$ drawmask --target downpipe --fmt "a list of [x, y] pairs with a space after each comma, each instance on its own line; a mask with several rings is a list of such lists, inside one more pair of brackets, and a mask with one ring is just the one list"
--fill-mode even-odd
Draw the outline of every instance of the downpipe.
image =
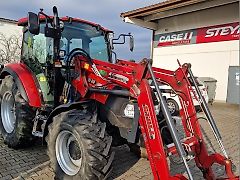
[[186, 168], [187, 173], [190, 180], [193, 180], [193, 178], [189, 167], [187, 163], [186, 154], [186, 153], [183, 148], [181, 142], [179, 138], [176, 130], [174, 126], [174, 121], [173, 123], [172, 117], [170, 113], [166, 102], [163, 96], [162, 95], [158, 85], [153, 71], [152, 68], [151, 64], [148, 61], [148, 69], [150, 74], [153, 81], [154, 86], [160, 101], [160, 105], [168, 126], [175, 145], [178, 152], [178, 153], [182, 159]]

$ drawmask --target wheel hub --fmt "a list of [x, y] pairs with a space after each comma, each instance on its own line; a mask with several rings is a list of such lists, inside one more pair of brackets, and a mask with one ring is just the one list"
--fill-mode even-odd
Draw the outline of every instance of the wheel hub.
[[80, 169], [82, 162], [82, 154], [81, 149], [77, 140], [73, 133], [69, 131], [65, 130], [59, 133], [56, 140], [56, 147], [55, 145], [56, 151], [56, 155], [57, 161], [59, 165], [64, 172], [65, 173], [70, 176], [76, 175]]
[[4, 128], [7, 133], [12, 133], [14, 129], [16, 121], [16, 113], [15, 102], [14, 98], [12, 94], [12, 92], [8, 91], [4, 93], [1, 104], [1, 113], [2, 123]]
[[81, 154], [80, 147], [78, 145], [77, 141], [71, 141], [68, 148], [69, 150], [70, 157], [74, 160], [77, 160], [81, 158]]

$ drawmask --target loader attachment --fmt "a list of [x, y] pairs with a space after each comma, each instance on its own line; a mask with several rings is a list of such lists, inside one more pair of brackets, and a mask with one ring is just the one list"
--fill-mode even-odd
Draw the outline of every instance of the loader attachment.
[[[147, 152], [154, 178], [155, 179], [188, 179], [180, 174], [171, 176], [166, 158], [171, 155], [176, 154], [180, 157], [185, 167], [189, 179], [192, 180], [194, 179], [188, 164], [189, 160], [194, 159], [198, 168], [202, 171], [204, 178], [208, 180], [216, 179], [211, 166], [215, 163], [225, 166], [227, 179], [238, 179], [239, 177], [235, 176], [232, 170], [232, 162], [228, 157], [225, 149], [224, 149], [220, 134], [209, 109], [197, 86], [190, 68], [189, 63], [179, 67], [175, 72], [156, 68], [152, 68], [150, 63], [145, 59], [140, 64], [142, 65], [138, 67], [138, 72], [135, 76], [137, 82], [140, 82], [138, 87], [140, 92], [137, 98], [140, 111], [140, 117], [139, 122], [144, 139]], [[188, 78], [188, 74], [195, 84], [196, 88], [203, 110], [207, 117], [210, 125], [223, 152], [224, 156], [218, 153], [211, 154], [209, 155], [205, 144], [191, 96]], [[182, 123], [185, 135], [185, 139], [180, 139], [171, 115], [165, 100], [159, 88], [159, 82], [163, 82], [169, 84], [174, 90], [179, 95], [182, 107], [181, 111], [180, 111]], [[164, 145], [159, 127], [157, 118], [152, 100], [151, 90], [149, 83], [151, 79], [154, 86], [159, 100], [160, 106], [173, 140], [173, 143], [169, 145]]]
[[[208, 120], [209, 124], [220, 147], [226, 159], [227, 158], [228, 160], [228, 156], [226, 151], [223, 145], [222, 138], [220, 133], [217, 127], [213, 117], [208, 107], [207, 103], [200, 90], [198, 86], [197, 85], [196, 81], [193, 74], [191, 70], [191, 65], [189, 64], [188, 72], [196, 90], [198, 96], [197, 96], [200, 103], [200, 105]], [[195, 94], [195, 91], [194, 92]]]
[[[47, 83], [50, 87], [42, 89], [34, 83], [27, 83], [29, 78], [22, 79], [23, 85], [28, 85], [29, 91], [35, 88], [37, 96], [31, 99], [35, 100], [38, 96], [39, 102], [34, 106], [30, 100], [27, 104], [24, 99], [18, 98], [23, 102], [21, 110], [27, 108], [31, 116], [24, 118], [37, 120], [33, 129], [37, 132], [39, 126], [43, 132], [35, 133], [41, 136], [48, 134], [48, 150], [51, 163], [55, 173], [55, 179], [106, 179], [110, 173], [114, 155], [111, 151], [112, 138], [106, 133], [114, 131], [112, 127], [117, 128], [117, 137], [125, 138], [130, 142], [135, 143], [139, 126], [143, 136], [154, 179], [159, 180], [187, 179], [183, 174], [171, 175], [167, 160], [168, 157], [175, 154], [179, 156], [183, 162], [189, 179], [194, 179], [188, 164], [189, 160], [195, 160], [197, 167], [202, 171], [204, 179], [211, 180], [216, 179], [211, 166], [215, 163], [225, 166], [227, 179], [239, 179], [232, 171], [232, 164], [223, 145], [222, 139], [209, 109], [197, 86], [189, 64], [182, 65], [175, 71], [171, 71], [152, 67], [150, 61], [145, 59], [138, 63], [121, 60], [112, 63], [111, 53], [115, 54], [109, 46], [115, 43], [110, 38], [111, 31], [101, 27], [100, 25], [76, 18], [67, 17], [59, 18], [57, 8], [53, 6], [53, 16], [49, 16], [41, 9], [38, 15], [29, 12], [29, 19], [24, 18], [18, 23], [30, 31], [24, 31], [23, 39], [31, 37], [29, 42], [23, 42], [22, 57], [22, 63], [29, 67], [28, 71], [34, 72], [37, 78], [39, 73], [44, 75], [44, 80], [39, 80]], [[201, 106], [205, 114], [224, 155], [217, 153], [209, 154], [204, 141], [191, 95], [191, 88], [189, 84], [188, 75], [192, 80], [196, 88]], [[159, 88], [159, 83], [169, 84], [179, 97], [181, 102], [180, 119], [185, 138], [180, 138], [174, 122], [164, 98]], [[98, 118], [97, 110], [103, 105], [108, 106], [111, 96], [123, 97], [134, 107], [131, 113], [138, 107], [140, 112], [135, 111], [134, 119], [123, 112], [129, 104], [116, 102], [121, 112], [113, 114], [109, 108], [106, 112], [100, 114], [112, 114], [103, 118]], [[165, 144], [162, 137], [161, 126], [155, 111], [154, 104], [157, 98], [161, 107], [161, 112], [167, 125], [169, 132], [167, 136], [171, 136], [171, 144]], [[6, 74], [3, 86], [2, 96], [9, 93], [13, 102], [12, 94], [20, 94], [24, 97], [24, 93], [12, 93], [15, 80], [8, 74], [15, 75], [10, 72]], [[48, 45], [44, 49], [45, 55], [37, 58], [35, 50], [36, 43], [38, 38], [44, 38], [43, 42]], [[53, 96], [53, 102], [40, 102], [40, 95], [45, 93]], [[16, 146], [26, 144], [25, 140], [30, 136], [21, 132], [23, 142], [17, 141]], [[130, 37], [131, 51], [133, 48], [133, 38], [131, 34], [123, 35], [118, 37]], [[12, 137], [12, 129], [5, 137]], [[150, 81], [154, 84], [155, 90], [150, 87]], [[24, 75], [23, 71], [14, 69], [20, 74]], [[10, 140], [7, 145], [14, 147]], [[31, 81], [35, 82], [31, 75]], [[34, 108], [26, 106], [28, 104]], [[139, 115], [139, 125], [137, 122]], [[120, 128], [124, 129], [121, 133]], [[37, 123], [43, 121], [43, 124]]]

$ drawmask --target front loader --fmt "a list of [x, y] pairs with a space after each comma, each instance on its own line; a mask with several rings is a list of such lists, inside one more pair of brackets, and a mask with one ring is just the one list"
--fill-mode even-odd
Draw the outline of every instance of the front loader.
[[[117, 59], [112, 56], [114, 44], [122, 44], [116, 41], [123, 37], [123, 43], [129, 36], [131, 48], [133, 48], [133, 40], [131, 34], [121, 35], [115, 39], [110, 39], [112, 32], [96, 24], [80, 19], [68, 17], [59, 18], [57, 8], [53, 7], [53, 16], [48, 16], [41, 10], [38, 15], [30, 12], [27, 18], [20, 19], [18, 24], [23, 26], [23, 41], [21, 63], [5, 65], [0, 76], [2, 80], [0, 88], [1, 108], [1, 118], [0, 125], [1, 133], [6, 144], [13, 148], [19, 148], [30, 145], [38, 136], [45, 139], [48, 145], [48, 153], [56, 179], [106, 179], [111, 174], [114, 153], [111, 147], [126, 144], [138, 144], [140, 137], [143, 137], [154, 179], [188, 179], [181, 174], [171, 175], [167, 159], [171, 156], [176, 154], [181, 158], [186, 170], [189, 179], [195, 179], [188, 165], [189, 160], [194, 159], [198, 168], [202, 171], [203, 177], [208, 180], [217, 179], [211, 167], [215, 163], [225, 166], [226, 174], [225, 179], [239, 179], [232, 171], [232, 163], [223, 145], [221, 136], [207, 105], [195, 81], [190, 64], [179, 65], [177, 70], [173, 71], [152, 67], [151, 60], [144, 59], [138, 63]], [[208, 154], [191, 96], [191, 85], [188, 78], [194, 83], [199, 101], [223, 153]], [[159, 88], [160, 84], [169, 84], [179, 96], [182, 109], [180, 110], [181, 122], [175, 122], [169, 111], [166, 101]], [[176, 124], [181, 124], [184, 130], [185, 138], [181, 140], [176, 129]]]

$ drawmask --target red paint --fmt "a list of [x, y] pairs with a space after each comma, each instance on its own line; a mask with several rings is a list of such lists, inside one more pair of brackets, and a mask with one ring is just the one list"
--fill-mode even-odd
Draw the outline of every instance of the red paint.
[[18, 76], [18, 77], [22, 84], [28, 98], [29, 102], [28, 102], [30, 106], [37, 107], [41, 107], [41, 99], [38, 90], [36, 86], [35, 79], [34, 81], [33, 75], [29, 69], [24, 64], [20, 63], [13, 63], [11, 64], [7, 64], [6, 67], [7, 67], [14, 71]]
[[170, 177], [170, 173], [168, 167], [167, 160], [164, 149], [163, 143], [159, 129], [158, 122], [154, 109], [154, 106], [152, 101], [151, 90], [146, 79], [144, 79], [139, 87], [141, 92], [139, 96], [138, 97], [138, 103], [140, 111], [140, 118], [139, 122], [141, 127], [141, 130], [145, 140], [145, 145], [147, 150], [148, 156], [153, 174], [155, 180], [156, 179], [163, 179], [161, 180], [167, 179]]

